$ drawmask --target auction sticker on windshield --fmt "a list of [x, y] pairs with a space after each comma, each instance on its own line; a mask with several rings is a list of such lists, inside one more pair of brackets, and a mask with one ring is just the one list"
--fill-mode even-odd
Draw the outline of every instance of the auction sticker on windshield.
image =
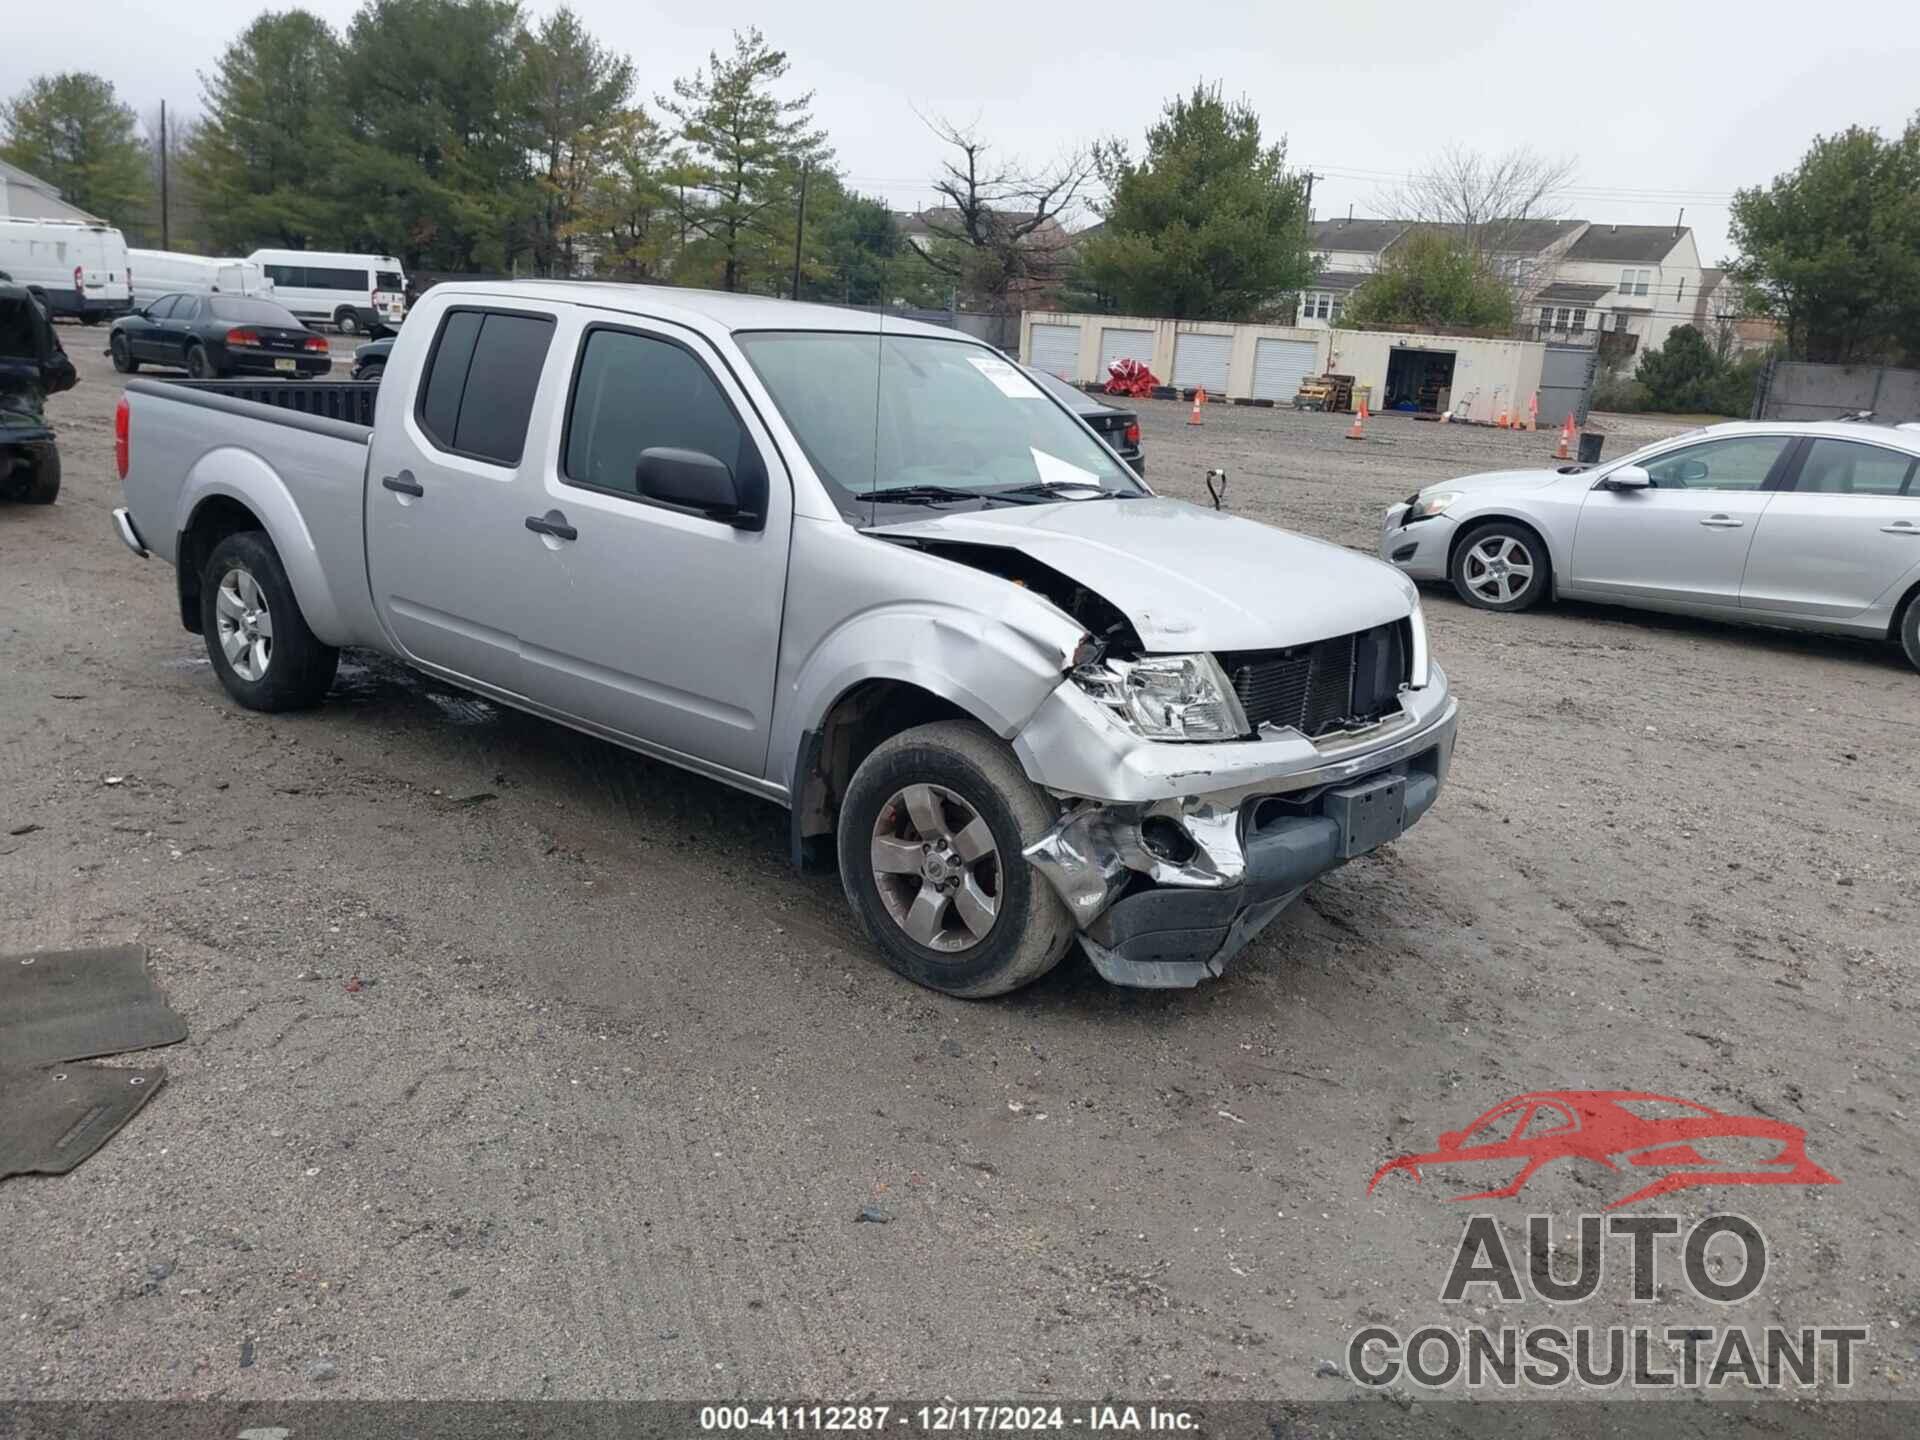
[[1010, 363], [995, 357], [970, 357], [968, 362], [988, 379], [1006, 396], [1017, 399], [1031, 399], [1044, 398], [1040, 389]]

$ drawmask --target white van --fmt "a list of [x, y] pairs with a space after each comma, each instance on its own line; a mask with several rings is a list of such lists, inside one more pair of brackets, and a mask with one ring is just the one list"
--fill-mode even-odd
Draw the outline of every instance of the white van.
[[134, 249], [128, 251], [133, 305], [141, 309], [167, 294], [188, 293], [203, 296], [212, 294], [272, 297], [272, 286], [261, 266], [249, 260], [234, 258], [213, 258], [177, 252]]
[[53, 316], [75, 316], [89, 323], [126, 314], [132, 307], [128, 274], [128, 248], [120, 231], [101, 222], [0, 217], [0, 271], [37, 296]]
[[406, 314], [405, 277], [399, 261], [391, 256], [306, 251], [261, 249], [246, 258], [260, 265], [273, 285], [273, 298], [303, 320], [331, 322], [348, 335], [378, 324], [398, 326]]

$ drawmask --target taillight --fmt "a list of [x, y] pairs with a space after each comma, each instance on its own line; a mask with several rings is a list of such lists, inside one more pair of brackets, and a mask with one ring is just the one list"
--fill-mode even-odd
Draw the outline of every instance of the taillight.
[[310, 352], [329, 353], [329, 343], [325, 338], [317, 335], [309, 338], [304, 342], [304, 349]]
[[77, 295], [84, 292], [84, 267], [77, 265], [74, 269], [73, 274], [74, 285]]
[[130, 461], [130, 407], [128, 397], [123, 393], [119, 399], [115, 413], [115, 461], [119, 479], [124, 481], [128, 473]]
[[225, 338], [227, 344], [239, 346], [259, 346], [260, 338], [256, 331], [245, 328], [236, 328], [228, 331]]
[[1138, 422], [1128, 424], [1123, 432], [1125, 441], [1129, 445], [1137, 446], [1141, 438], [1141, 430]]

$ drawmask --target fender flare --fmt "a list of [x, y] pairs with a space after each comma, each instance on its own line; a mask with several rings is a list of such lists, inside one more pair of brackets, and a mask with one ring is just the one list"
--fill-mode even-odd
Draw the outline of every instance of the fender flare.
[[[174, 534], [184, 537], [207, 502], [221, 497], [238, 503], [257, 518], [279, 556], [307, 624], [317, 638], [330, 645], [346, 644], [350, 638], [311, 534], [292, 495], [278, 473], [256, 454], [233, 445], [210, 450], [195, 463], [184, 481], [176, 507]], [[176, 540], [176, 556], [185, 553]]]

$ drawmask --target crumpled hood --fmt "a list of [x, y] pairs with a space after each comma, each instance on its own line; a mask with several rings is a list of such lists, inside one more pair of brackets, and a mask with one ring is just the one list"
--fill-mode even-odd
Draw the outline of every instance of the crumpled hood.
[[1344, 634], [1397, 620], [1411, 613], [1417, 592], [1409, 581], [1377, 559], [1230, 514], [1160, 497], [1142, 499], [1070, 501], [1036, 506], [1010, 505], [877, 527], [875, 535], [908, 536], [1017, 550], [1099, 594], [1128, 617], [1149, 652], [1212, 651], [1279, 648]]
[[1477, 473], [1425, 486], [1420, 493], [1431, 491], [1456, 491], [1468, 494], [1491, 491], [1536, 489], [1564, 478], [1555, 469], [1528, 469]]

